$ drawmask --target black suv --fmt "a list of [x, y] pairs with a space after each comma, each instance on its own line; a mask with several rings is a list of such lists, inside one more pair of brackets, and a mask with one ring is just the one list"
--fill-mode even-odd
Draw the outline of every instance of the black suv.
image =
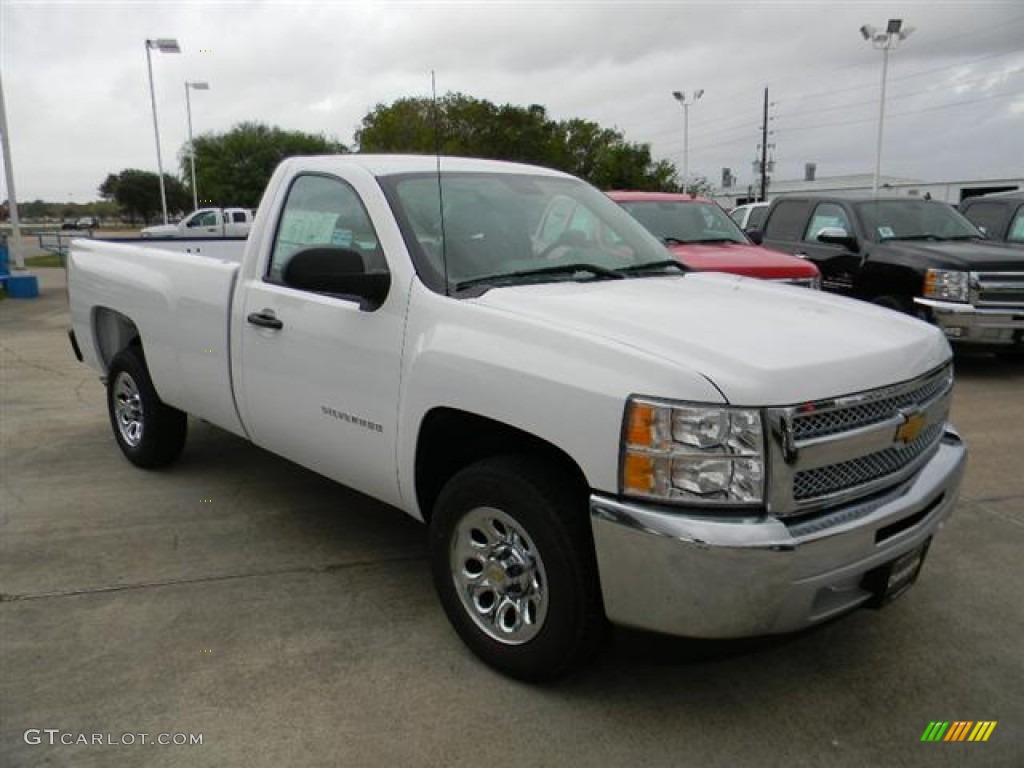
[[1024, 349], [1024, 254], [1004, 244], [992, 243], [949, 204], [906, 197], [861, 199], [817, 196], [778, 197], [769, 209], [763, 230], [751, 236], [765, 246], [809, 259], [820, 268], [823, 289], [922, 317], [940, 326], [951, 342], [988, 345], [1018, 351]]
[[960, 205], [960, 211], [991, 240], [1004, 241], [1017, 247], [1024, 248], [1024, 191], [1009, 194], [1003, 193], [993, 195], [967, 198]]

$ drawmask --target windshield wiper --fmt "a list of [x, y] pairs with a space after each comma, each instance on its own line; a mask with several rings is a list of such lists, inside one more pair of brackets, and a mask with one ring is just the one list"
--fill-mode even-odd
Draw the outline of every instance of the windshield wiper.
[[885, 241], [942, 241], [948, 239], [935, 234], [926, 233], [926, 234], [896, 236], [886, 237], [882, 239]]
[[679, 271], [685, 273], [693, 270], [677, 260], [670, 259], [644, 263], [625, 267], [614, 270], [620, 275], [635, 275], [653, 272], [662, 272], [667, 268], [674, 268]]
[[697, 239], [688, 241], [692, 243], [742, 243], [742, 241], [726, 237], [717, 237], [715, 238]]
[[470, 287], [480, 285], [497, 284], [529, 277], [551, 275], [572, 275], [582, 272], [589, 273], [597, 278], [606, 279], [621, 279], [625, 276], [618, 271], [597, 265], [581, 263], [561, 265], [484, 276], [461, 281], [455, 284], [455, 290], [460, 291]]
[[676, 237], [670, 236], [667, 236], [660, 238], [666, 245], [686, 245], [689, 241], [681, 239]]

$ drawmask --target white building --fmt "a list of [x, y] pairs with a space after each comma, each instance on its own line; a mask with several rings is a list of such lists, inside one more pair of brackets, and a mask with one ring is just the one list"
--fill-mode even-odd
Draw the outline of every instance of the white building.
[[[963, 180], [932, 182], [897, 177], [881, 176], [879, 194], [928, 198], [957, 205], [965, 198], [977, 195], [1024, 189], [1024, 177]], [[805, 179], [773, 181], [768, 185], [767, 198], [769, 202], [776, 197], [795, 194], [819, 194], [858, 197], [872, 194], [873, 174], [860, 174], [830, 177], [815, 177], [813, 170], [808, 169]], [[717, 188], [713, 196], [726, 210], [743, 203], [756, 201], [759, 193], [759, 184], [748, 187]]]

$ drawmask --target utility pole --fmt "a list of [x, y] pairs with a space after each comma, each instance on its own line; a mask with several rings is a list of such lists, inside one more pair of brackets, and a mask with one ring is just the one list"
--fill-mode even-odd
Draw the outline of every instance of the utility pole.
[[760, 171], [761, 169], [760, 192], [760, 201], [762, 202], [766, 200], [767, 180], [767, 162], [768, 140], [768, 111], [769, 107], [768, 92], [768, 88], [765, 86], [764, 93], [763, 116], [762, 133]]

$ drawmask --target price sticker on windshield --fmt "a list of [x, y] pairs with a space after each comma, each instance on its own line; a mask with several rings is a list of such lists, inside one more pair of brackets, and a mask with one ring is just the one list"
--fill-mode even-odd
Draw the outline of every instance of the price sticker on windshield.
[[882, 226], [877, 229], [878, 233], [881, 238], [891, 238], [895, 236], [892, 228], [886, 226]]

